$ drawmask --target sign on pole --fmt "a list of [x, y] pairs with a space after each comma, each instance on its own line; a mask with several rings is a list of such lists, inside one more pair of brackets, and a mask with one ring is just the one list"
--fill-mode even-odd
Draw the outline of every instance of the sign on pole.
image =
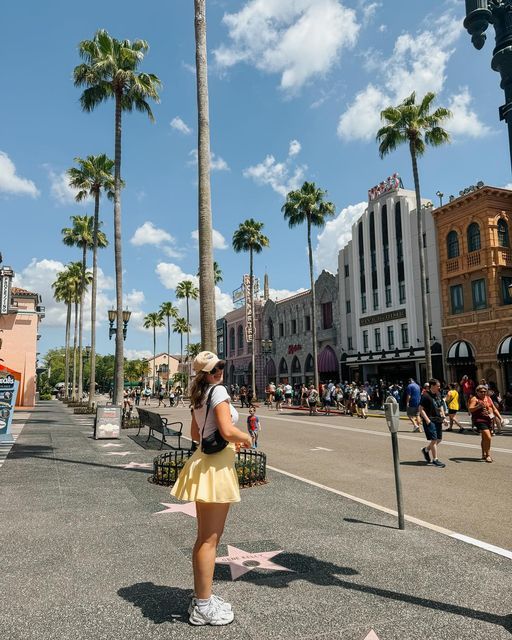
[[18, 389], [19, 383], [12, 374], [3, 367], [0, 367], [0, 442], [12, 441], [11, 430], [11, 426]]
[[251, 290], [250, 292], [251, 285], [251, 281], [250, 276], [246, 275], [245, 274], [243, 283], [244, 287], [245, 297], [246, 333], [246, 343], [253, 343], [253, 299], [251, 299]]

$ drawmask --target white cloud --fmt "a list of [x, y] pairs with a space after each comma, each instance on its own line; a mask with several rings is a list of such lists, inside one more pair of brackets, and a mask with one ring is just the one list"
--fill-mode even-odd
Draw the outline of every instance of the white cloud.
[[316, 248], [314, 250], [314, 259], [317, 271], [320, 272], [323, 268], [335, 274], [338, 267], [338, 256], [339, 250], [345, 246], [352, 238], [352, 226], [364, 212], [367, 206], [367, 202], [361, 202], [354, 205], [350, 205], [343, 209], [334, 219], [327, 222], [322, 232], [318, 235]]
[[174, 244], [175, 240], [167, 231], [157, 228], [151, 221], [147, 221], [137, 228], [129, 242], [135, 246], [152, 245], [159, 246], [166, 243]]
[[[212, 152], [210, 154], [210, 171], [230, 171], [230, 168], [225, 160], [222, 157], [214, 155], [216, 154]], [[197, 166], [198, 162], [198, 153], [197, 149], [192, 149], [189, 153], [191, 160], [187, 163], [191, 166]]]
[[289, 2], [274, 0], [249, 0], [239, 12], [224, 15], [223, 22], [227, 26], [231, 43], [213, 51], [218, 67], [228, 68], [240, 62], [246, 62], [267, 73], [276, 73], [281, 75], [281, 89], [294, 92], [316, 76], [326, 74], [340, 59], [342, 49], [352, 48], [356, 43], [360, 27], [356, 19], [355, 11], [344, 6], [340, 0], [296, 0]]
[[304, 178], [305, 173], [307, 169], [307, 165], [293, 165], [293, 158], [301, 151], [301, 145], [299, 141], [294, 139], [290, 142], [287, 159], [283, 162], [277, 162], [273, 155], [267, 155], [263, 162], [249, 167], [243, 171], [243, 175], [254, 180], [257, 184], [271, 186], [271, 188], [285, 198], [289, 191], [299, 188]]
[[[214, 249], [223, 250], [229, 248], [224, 237], [218, 230], [212, 229], [212, 240]], [[191, 238], [198, 244], [198, 236], [199, 238], [198, 230], [194, 230], [191, 234]]]
[[276, 301], [277, 300], [282, 300], [303, 292], [308, 290], [304, 288], [300, 288], [296, 290], [278, 289], [269, 288], [269, 299]]
[[369, 84], [364, 90], [357, 94], [352, 105], [341, 115], [337, 130], [339, 137], [345, 140], [361, 139], [366, 140], [374, 139], [377, 132], [380, 126], [380, 113], [388, 104], [389, 99], [374, 85]]
[[366, 1], [362, 8], [364, 21], [367, 23], [372, 20], [376, 13], [378, 9], [382, 6], [382, 2], [374, 2], [366, 3]]
[[461, 92], [452, 96], [450, 101], [448, 107], [452, 112], [453, 116], [446, 125], [446, 129], [455, 136], [460, 135], [464, 135], [475, 138], [483, 137], [491, 132], [491, 129], [480, 121], [477, 115], [471, 108], [472, 98], [467, 87], [464, 87]]
[[57, 174], [52, 168], [47, 165], [45, 165], [48, 172], [51, 187], [50, 188], [52, 197], [61, 205], [75, 204], [86, 205], [90, 203], [90, 199], [87, 198], [79, 203], [77, 203], [75, 199], [78, 191], [70, 187], [69, 182], [69, 177], [66, 171]]
[[162, 250], [168, 257], [175, 259], [181, 259], [184, 257], [185, 253], [182, 251], [169, 246], [164, 246], [163, 245]]
[[3, 193], [15, 195], [28, 195], [34, 198], [39, 196], [40, 193], [34, 182], [28, 179], [20, 177], [16, 172], [16, 168], [14, 164], [7, 154], [6, 152], [0, 151], [0, 193]]
[[177, 116], [173, 118], [174, 119], [170, 122], [170, 126], [174, 129], [186, 135], [188, 135], [192, 133], [192, 129], [178, 116]]
[[164, 287], [168, 289], [175, 289], [178, 283], [184, 280], [190, 280], [197, 286], [199, 286], [199, 278], [195, 275], [184, 273], [180, 266], [172, 263], [161, 262], [157, 264], [155, 271]]
[[150, 350], [136, 349], [125, 349], [124, 352], [125, 357], [129, 360], [133, 360], [146, 359], [152, 358], [153, 354]]

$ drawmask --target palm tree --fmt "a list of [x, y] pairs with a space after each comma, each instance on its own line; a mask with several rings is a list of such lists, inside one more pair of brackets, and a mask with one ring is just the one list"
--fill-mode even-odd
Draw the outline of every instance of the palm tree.
[[195, 358], [201, 351], [201, 343], [199, 342], [197, 343], [191, 343], [187, 348], [187, 356], [193, 358]]
[[417, 160], [425, 152], [426, 144], [436, 147], [450, 141], [449, 133], [442, 128], [443, 122], [451, 117], [451, 111], [441, 106], [431, 113], [430, 108], [436, 96], [431, 92], [427, 93], [420, 102], [416, 105], [416, 95], [414, 91], [410, 96], [406, 98], [396, 107], [389, 107], [381, 112], [381, 120], [386, 123], [377, 133], [376, 139], [379, 143], [379, 152], [381, 159], [402, 144], [408, 143], [412, 163], [415, 188], [417, 220], [417, 236], [419, 255], [422, 310], [423, 318], [423, 328], [427, 379], [432, 378], [432, 365], [430, 341], [430, 333], [426, 284], [425, 257], [423, 242], [423, 232], [424, 226], [421, 205], [420, 187]]
[[[213, 263], [214, 280], [214, 284], [215, 286], [224, 280], [223, 279], [222, 270], [221, 270], [219, 265], [215, 260]], [[198, 269], [197, 276], [198, 277], [200, 277], [200, 269]]]
[[[165, 316], [167, 323], [167, 357], [168, 365], [170, 368], [170, 317], [175, 319], [179, 317], [179, 311], [177, 307], [171, 302], [165, 302], [161, 304], [160, 312], [164, 318]], [[169, 384], [169, 377], [168, 379], [168, 386]]]
[[[114, 247], [115, 261], [117, 326], [120, 330], [123, 325], [121, 230], [121, 150], [122, 112], [136, 110], [147, 114], [151, 121], [154, 119], [148, 98], [159, 101], [158, 90], [161, 85], [159, 78], [152, 74], [137, 71], [149, 47], [145, 40], [118, 40], [110, 36], [108, 32], [102, 29], [97, 31], [93, 39], [82, 41], [79, 45], [79, 54], [83, 62], [74, 68], [74, 83], [76, 87], [86, 87], [80, 98], [82, 109], [87, 112], [93, 111], [99, 104], [111, 98], [115, 101], [115, 155], [114, 178]], [[115, 389], [114, 402], [120, 404], [122, 400], [124, 377], [123, 332], [118, 330], [116, 334], [115, 369]]]
[[312, 332], [315, 388], [319, 389], [317, 329], [317, 317], [316, 298], [314, 284], [312, 247], [311, 242], [311, 226], [324, 227], [327, 216], [335, 215], [335, 207], [333, 203], [324, 201], [324, 197], [327, 192], [316, 187], [315, 183], [305, 181], [300, 190], [291, 191], [287, 195], [286, 201], [281, 210], [288, 221], [290, 229], [306, 221], [307, 227], [307, 235], [311, 292], [312, 300]]
[[[249, 271], [250, 293], [250, 300], [245, 300], [245, 304], [250, 306], [251, 312], [252, 324], [253, 328], [255, 327], [254, 310], [254, 289], [253, 258], [254, 253], [261, 253], [262, 249], [269, 246], [269, 239], [261, 233], [264, 224], [251, 218], [240, 224], [233, 236], [233, 249], [238, 253], [242, 251], [249, 251]], [[251, 378], [252, 396], [256, 399], [255, 362], [255, 358], [254, 341], [256, 336], [253, 333], [248, 341], [250, 346], [251, 356]]]
[[161, 313], [162, 312], [153, 312], [148, 314], [144, 317], [143, 324], [144, 328], [153, 328], [153, 364], [152, 368], [153, 376], [153, 383], [152, 387], [153, 395], [155, 394], [156, 362], [156, 328], [165, 326], [165, 322]]
[[184, 318], [177, 318], [173, 325], [173, 333], [180, 333], [180, 341], [181, 345], [180, 354], [180, 363], [183, 363], [183, 334], [190, 332], [190, 326]]
[[108, 197], [113, 197], [114, 181], [112, 174], [114, 162], [105, 155], [105, 153], [97, 156], [88, 156], [85, 160], [78, 157], [74, 159], [80, 168], [74, 167], [68, 170], [69, 182], [71, 187], [78, 190], [75, 200], [79, 202], [90, 196], [94, 198], [94, 214], [92, 250], [93, 254], [92, 261], [93, 277], [91, 295], [91, 335], [90, 342], [91, 348], [89, 364], [90, 368], [89, 391], [89, 408], [93, 402], [96, 384], [95, 377], [96, 349], [96, 309], [97, 287], [97, 249], [105, 247], [108, 243], [104, 234], [100, 232], [101, 223], [99, 219], [99, 207], [101, 191], [106, 192]]
[[[82, 348], [83, 326], [83, 317], [84, 297], [86, 289], [86, 264], [87, 250], [93, 246], [93, 240], [94, 218], [86, 215], [84, 216], [70, 216], [73, 224], [72, 227], [62, 229], [63, 241], [66, 246], [76, 246], [82, 249], [82, 281], [80, 289], [81, 293], [79, 312], [79, 347], [78, 397], [81, 399], [83, 390], [83, 353]], [[98, 246], [106, 246], [107, 240], [103, 232], [98, 231]]]
[[77, 295], [78, 286], [81, 280], [81, 263], [70, 263], [65, 269], [57, 274], [57, 278], [52, 285], [54, 292], [54, 297], [57, 302], [64, 302], [67, 307], [66, 318], [65, 341], [65, 387], [64, 398], [69, 398], [69, 363], [70, 359], [69, 352], [71, 318], [72, 304], [78, 302]]
[[[179, 299], [186, 299], [186, 322], [188, 327], [187, 336], [187, 349], [190, 342], [190, 325], [189, 302], [190, 299], [196, 300], [199, 296], [199, 289], [195, 286], [193, 282], [189, 280], [185, 280], [177, 284], [176, 291], [176, 297]], [[201, 307], [203, 302], [201, 298]], [[202, 341], [204, 345], [204, 340], [202, 340]]]

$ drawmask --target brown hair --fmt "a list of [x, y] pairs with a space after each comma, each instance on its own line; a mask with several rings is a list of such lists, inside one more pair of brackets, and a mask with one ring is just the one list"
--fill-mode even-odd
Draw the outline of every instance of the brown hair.
[[199, 409], [203, 404], [205, 394], [206, 396], [206, 391], [209, 385], [208, 378], [209, 372], [200, 371], [193, 379], [191, 384], [190, 391], [190, 398], [191, 404], [194, 409]]

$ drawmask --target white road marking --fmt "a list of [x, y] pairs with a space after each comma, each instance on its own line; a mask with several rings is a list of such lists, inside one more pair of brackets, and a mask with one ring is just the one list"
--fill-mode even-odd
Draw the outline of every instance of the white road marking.
[[312, 451], [326, 451], [330, 452], [334, 451], [334, 450], [327, 448], [321, 447], [317, 447], [309, 450]]
[[[405, 520], [412, 523], [470, 544], [507, 558], [512, 559], [512, 551], [495, 546], [433, 524], [411, 516], [405, 515]], [[318, 488], [322, 489], [380, 511], [397, 517], [398, 515], [396, 511], [388, 508], [327, 486], [280, 469], [267, 465], [268, 469]]]

